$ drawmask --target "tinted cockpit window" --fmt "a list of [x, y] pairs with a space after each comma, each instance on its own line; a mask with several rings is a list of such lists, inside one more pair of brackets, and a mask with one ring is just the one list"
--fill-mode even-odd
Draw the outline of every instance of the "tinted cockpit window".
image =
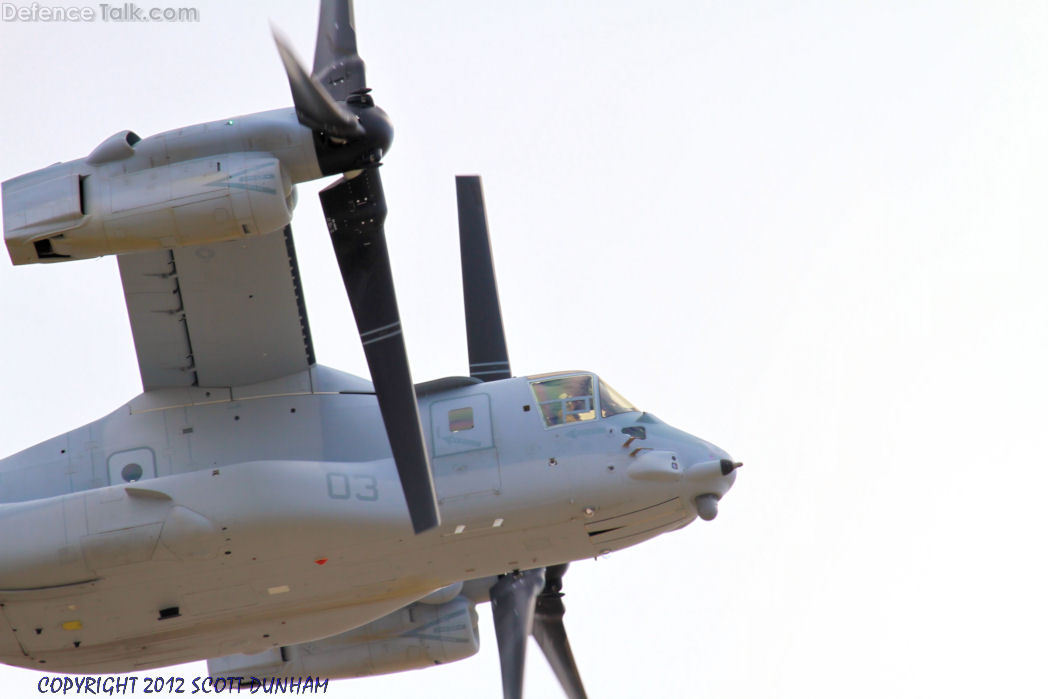
[[532, 382], [532, 389], [547, 427], [595, 419], [596, 415], [592, 376], [588, 375], [571, 376], [554, 378]]
[[632, 412], [639, 412], [639, 410], [635, 407], [619, 393], [602, 380], [599, 383], [601, 414], [602, 418], [623, 413]]

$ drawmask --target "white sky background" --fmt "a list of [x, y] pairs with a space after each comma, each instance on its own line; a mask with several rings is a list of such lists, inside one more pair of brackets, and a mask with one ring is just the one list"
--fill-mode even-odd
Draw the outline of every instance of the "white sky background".
[[[637, 404], [747, 462], [719, 517], [601, 560], [573, 564], [567, 579], [568, 629], [591, 696], [812, 697], [1042, 696], [1048, 619], [1044, 502], [1048, 329], [1048, 175], [1048, 5], [1021, 3], [389, 2], [358, 2], [360, 45], [377, 102], [392, 115], [397, 134], [383, 172], [390, 212], [387, 230], [415, 380], [467, 372], [452, 175], [483, 174], [513, 368], [519, 374], [570, 368], [595, 369]], [[311, 62], [317, 10], [308, 3], [201, 3], [199, 24], [0, 24], [0, 179], [87, 154], [100, 140], [125, 127], [142, 134], [290, 104], [290, 94], [268, 30], [271, 18]], [[105, 414], [142, 390], [114, 259], [15, 268], [0, 260], [0, 452], [15, 451]], [[310, 320], [319, 361], [366, 376], [366, 367], [315, 195], [318, 183], [301, 186], [295, 228]], [[424, 671], [337, 683], [329, 694], [346, 697], [495, 696], [500, 688], [494, 638], [486, 606], [482, 609], [482, 652], [470, 660]], [[555, 696], [555, 680], [533, 645], [527, 683], [529, 697]], [[2, 667], [4, 696], [36, 695], [37, 673]], [[175, 669], [189, 677], [207, 674], [200, 663]]]

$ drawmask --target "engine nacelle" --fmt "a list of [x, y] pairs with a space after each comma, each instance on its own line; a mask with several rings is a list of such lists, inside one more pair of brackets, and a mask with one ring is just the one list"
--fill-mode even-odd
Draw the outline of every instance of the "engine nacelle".
[[312, 642], [283, 647], [252, 655], [234, 655], [208, 660], [208, 670], [211, 677], [242, 677], [246, 683], [252, 678], [313, 676], [333, 679], [358, 677], [397, 672], [460, 660], [475, 654], [480, 649], [475, 604], [461, 595], [450, 601], [439, 605], [415, 603], [364, 626], [338, 635]]
[[265, 153], [234, 153], [177, 162], [128, 172], [114, 171], [111, 166], [95, 167], [90, 158], [56, 165], [3, 182], [4, 238], [14, 265], [93, 258], [105, 255], [226, 241], [279, 230], [289, 223], [296, 199], [290, 179], [277, 158]]

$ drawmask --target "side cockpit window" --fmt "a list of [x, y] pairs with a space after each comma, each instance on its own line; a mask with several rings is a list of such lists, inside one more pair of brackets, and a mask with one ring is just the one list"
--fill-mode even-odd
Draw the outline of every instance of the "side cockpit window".
[[577, 375], [553, 378], [531, 382], [533, 392], [547, 427], [596, 419], [596, 407], [593, 383], [593, 377], [589, 375]]

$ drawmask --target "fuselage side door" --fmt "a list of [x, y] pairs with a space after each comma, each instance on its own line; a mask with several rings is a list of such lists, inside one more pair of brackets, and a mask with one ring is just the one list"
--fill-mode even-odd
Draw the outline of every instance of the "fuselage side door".
[[497, 493], [501, 486], [501, 477], [497, 453], [494, 442], [489, 394], [471, 394], [437, 401], [430, 405], [431, 456], [438, 499], [441, 503], [473, 495]]

